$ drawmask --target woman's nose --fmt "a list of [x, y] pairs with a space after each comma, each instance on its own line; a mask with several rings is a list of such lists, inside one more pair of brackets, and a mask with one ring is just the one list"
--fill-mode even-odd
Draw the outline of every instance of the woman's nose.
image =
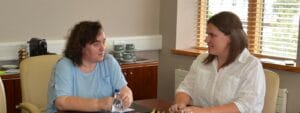
[[210, 41], [209, 37], [207, 35], [204, 41], [207, 43]]
[[100, 51], [105, 50], [106, 46], [105, 44], [101, 44], [99, 48], [99, 50], [102, 50]]

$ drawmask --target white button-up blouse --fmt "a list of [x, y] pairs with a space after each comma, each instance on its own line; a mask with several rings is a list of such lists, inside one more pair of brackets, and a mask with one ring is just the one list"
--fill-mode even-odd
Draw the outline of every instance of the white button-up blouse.
[[264, 103], [265, 89], [265, 77], [263, 69], [261, 63], [257, 58], [250, 54], [248, 50], [244, 49], [242, 53], [238, 56], [234, 62], [222, 68], [217, 71], [217, 60], [215, 59], [210, 63], [205, 65], [201, 62], [208, 56], [208, 53], [199, 55], [196, 60], [194, 60], [192, 65], [187, 75], [176, 91], [177, 92], [184, 92], [188, 94], [192, 99], [192, 104], [198, 106], [206, 107], [217, 106], [226, 104], [233, 103], [237, 106], [241, 113], [261, 113], [263, 108]]

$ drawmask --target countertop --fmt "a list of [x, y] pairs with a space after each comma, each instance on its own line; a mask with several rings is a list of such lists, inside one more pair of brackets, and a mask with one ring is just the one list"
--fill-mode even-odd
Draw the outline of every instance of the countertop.
[[2, 65], [17, 65], [18, 67], [18, 60], [10, 60], [6, 61], [0, 61], [0, 67], [1, 65], [0, 70], [0, 76], [3, 75], [14, 75], [19, 74], [19, 69], [18, 68], [16, 69], [10, 70], [2, 68]]

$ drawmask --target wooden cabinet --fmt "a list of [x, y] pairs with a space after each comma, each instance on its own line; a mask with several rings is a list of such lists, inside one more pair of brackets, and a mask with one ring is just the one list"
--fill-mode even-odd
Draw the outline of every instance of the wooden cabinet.
[[128, 83], [128, 86], [132, 89], [134, 100], [147, 99], [156, 98], [157, 96], [157, 75], [158, 62], [148, 62], [146, 63], [127, 64], [125, 64], [121, 65], [124, 75]]
[[20, 113], [20, 110], [18, 109], [16, 109], [16, 105], [18, 105], [21, 101], [22, 100], [21, 96], [20, 79], [19, 75], [2, 75], [1, 78], [3, 82], [5, 90], [6, 97], [7, 109], [7, 113]]

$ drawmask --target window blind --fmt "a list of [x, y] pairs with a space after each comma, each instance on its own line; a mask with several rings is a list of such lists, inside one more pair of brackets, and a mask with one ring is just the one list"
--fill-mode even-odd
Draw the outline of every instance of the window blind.
[[297, 46], [299, 31], [300, 0], [198, 0], [197, 36], [197, 44], [196, 44], [198, 48], [205, 48], [206, 44], [204, 43], [206, 28], [206, 23], [207, 19], [213, 15], [222, 11], [229, 11], [233, 12], [239, 16], [243, 24], [244, 29], [248, 35], [249, 51], [254, 54], [265, 56], [270, 56], [276, 58], [296, 59], [297, 51]]
[[197, 27], [196, 38], [197, 38], [196, 42], [196, 46], [198, 49], [202, 49], [206, 48], [206, 45], [204, 41], [206, 34], [206, 28], [207, 12], [207, 0], [198, 0], [198, 7], [197, 18], [197, 22], [196, 29]]
[[296, 59], [297, 53], [298, 33], [300, 9], [300, 0], [265, 0], [263, 4], [263, 8], [262, 27], [262, 33], [256, 37], [261, 37], [260, 43], [262, 45], [260, 49], [262, 55], [267, 55], [287, 58]]

